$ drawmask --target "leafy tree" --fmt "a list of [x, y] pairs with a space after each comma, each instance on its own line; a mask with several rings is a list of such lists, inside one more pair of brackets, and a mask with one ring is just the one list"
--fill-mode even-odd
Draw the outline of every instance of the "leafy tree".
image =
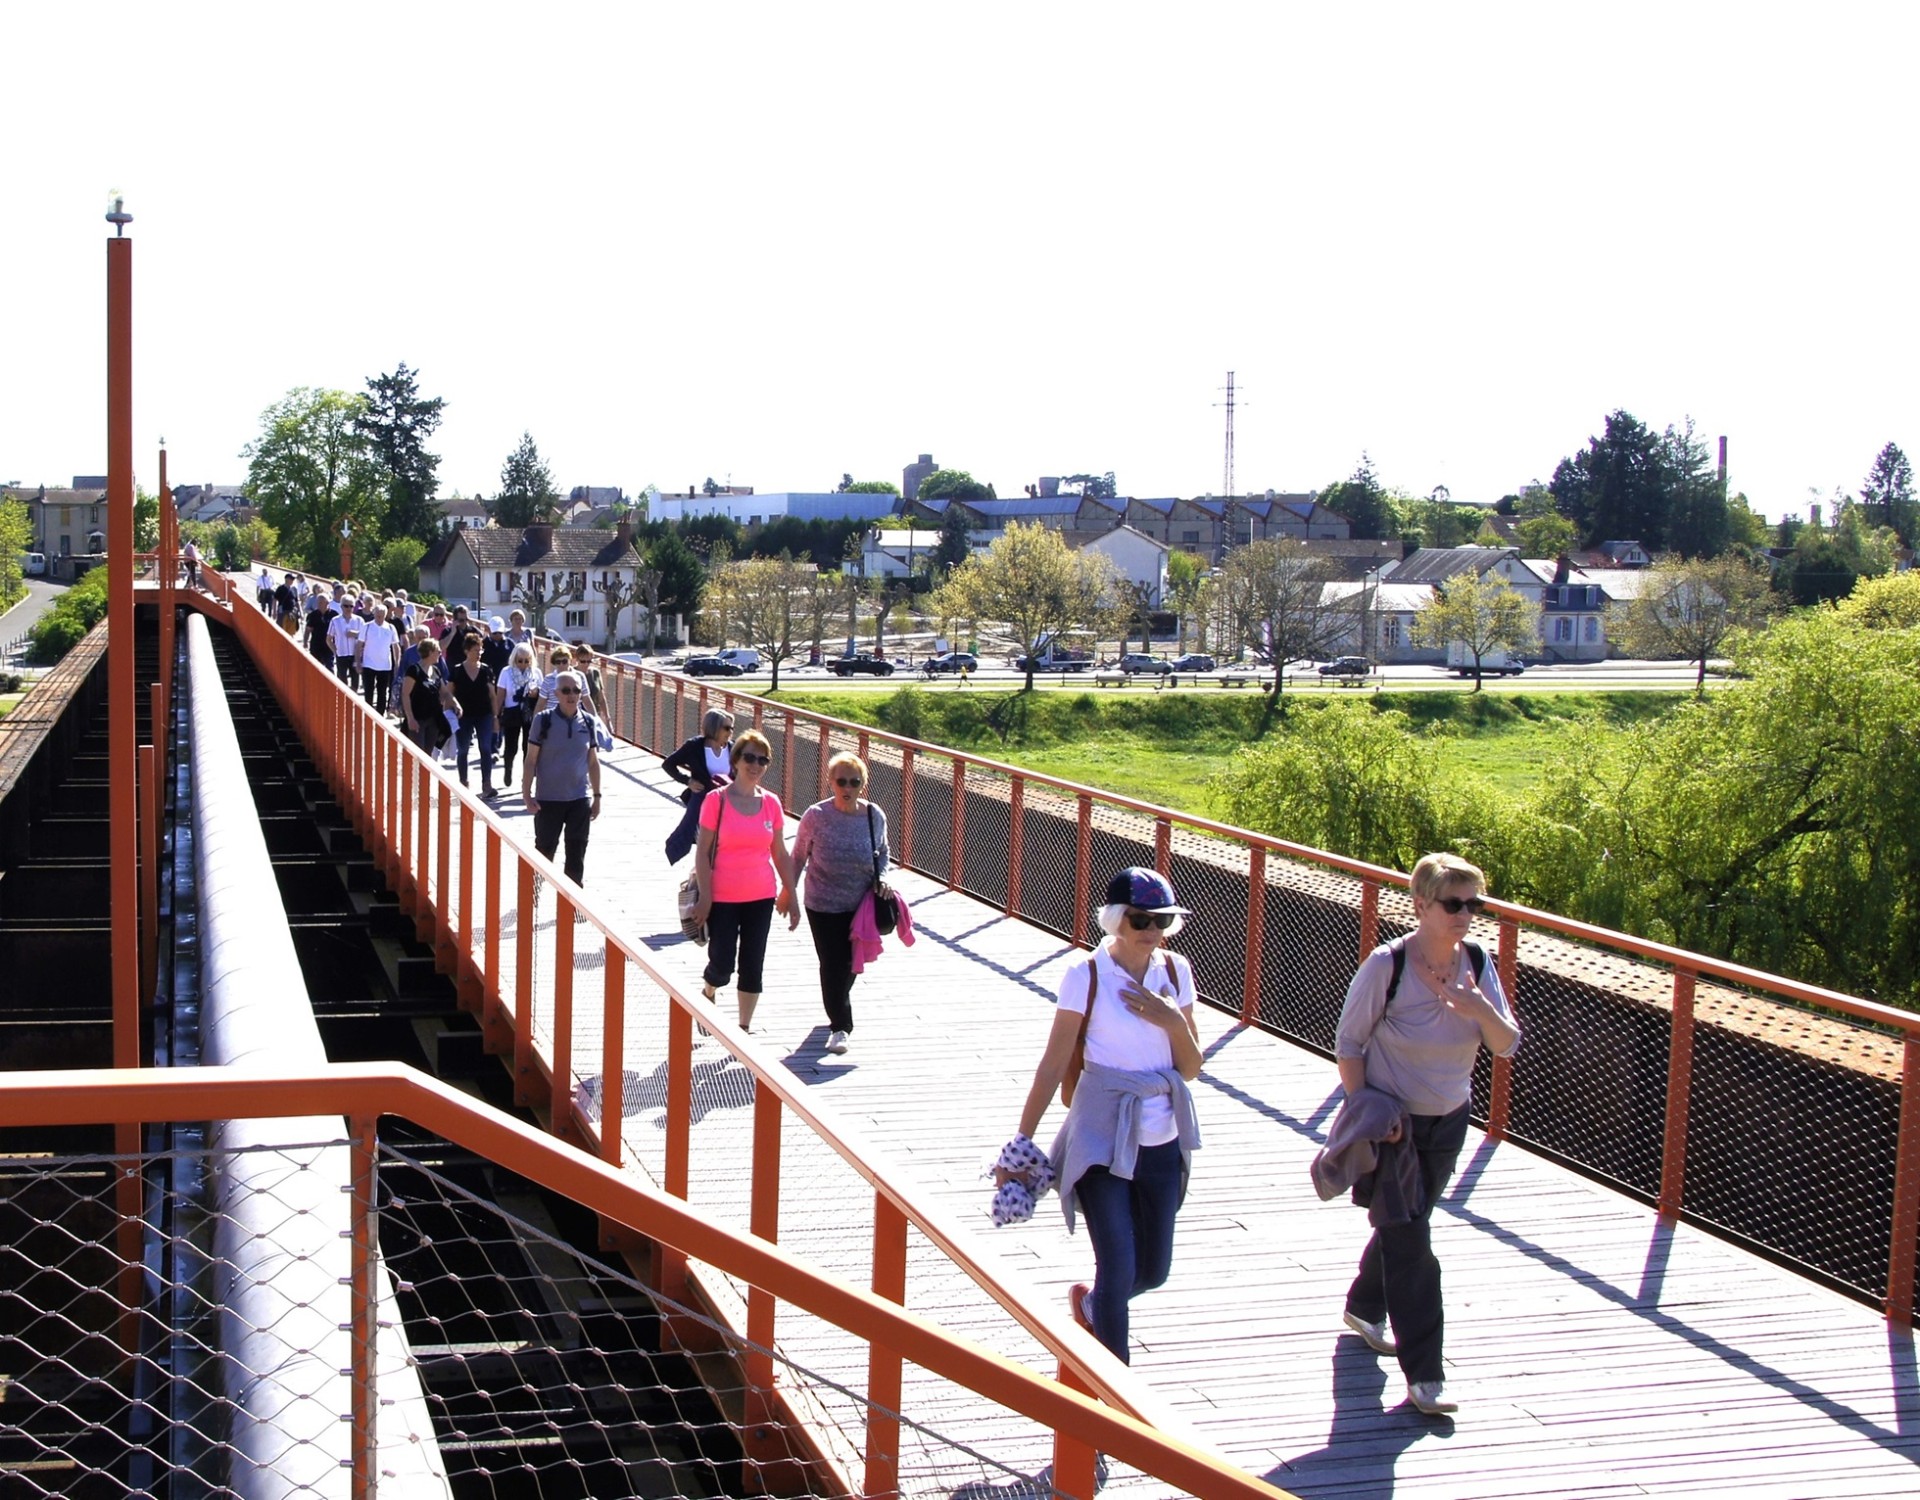
[[965, 561], [970, 554], [969, 538], [970, 526], [964, 514], [957, 507], [949, 507], [942, 517], [939, 529], [939, 538], [932, 556], [931, 565], [938, 575], [944, 576]]
[[1742, 492], [1731, 496], [1727, 502], [1727, 512], [1730, 546], [1756, 550], [1765, 548], [1770, 544], [1771, 530], [1765, 518], [1753, 510], [1747, 496]]
[[135, 551], [150, 552], [157, 550], [159, 539], [159, 498], [136, 482], [133, 526]]
[[418, 392], [417, 374], [402, 361], [393, 372], [368, 378], [365, 406], [354, 425], [383, 470], [387, 485], [387, 504], [381, 533], [389, 537], [412, 537], [430, 545], [439, 534], [439, 520], [434, 504], [439, 456], [426, 450], [426, 442], [443, 418], [444, 398], [423, 399]]
[[699, 559], [678, 533], [669, 530], [652, 542], [645, 553], [646, 569], [660, 574], [658, 600], [649, 602], [650, 622], [656, 619], [656, 609], [673, 614], [683, 621], [691, 619], [700, 609], [707, 576]]
[[1727, 549], [1731, 533], [1729, 509], [1724, 486], [1704, 444], [1695, 437], [1694, 424], [1689, 417], [1683, 429], [1668, 428], [1661, 441], [1668, 488], [1665, 533], [1661, 545], [1687, 558], [1715, 557]]
[[31, 516], [25, 504], [15, 501], [0, 501], [0, 609], [8, 608], [26, 593], [22, 563], [23, 554], [30, 548], [32, 537]]
[[1838, 607], [1837, 613], [1844, 620], [1868, 629], [1911, 629], [1920, 625], [1920, 572], [1908, 571], [1859, 581], [1852, 593]]
[[888, 480], [867, 480], [854, 482], [843, 482], [842, 491], [846, 493], [875, 493], [899, 495], [900, 491], [898, 484]]
[[1534, 558], [1557, 558], [1577, 546], [1578, 534], [1573, 523], [1560, 514], [1551, 490], [1533, 483], [1525, 487], [1514, 500], [1513, 507], [1506, 513], [1519, 517], [1515, 532], [1523, 556]]
[[1730, 538], [1728, 507], [1722, 486], [1690, 419], [1684, 428], [1657, 433], [1625, 410], [1616, 410], [1607, 417], [1603, 434], [1590, 438], [1587, 449], [1560, 461], [1550, 486], [1559, 512], [1571, 521], [1588, 545], [1614, 539], [1638, 539], [1649, 551], [1674, 551], [1688, 557], [1713, 556], [1724, 550]]
[[1167, 599], [1177, 617], [1177, 642], [1180, 653], [1185, 654], [1189, 624], [1200, 614], [1199, 606], [1206, 566], [1191, 553], [1176, 550], [1169, 553], [1167, 563], [1168, 572]]
[[716, 556], [722, 546], [730, 557], [742, 553], [744, 543], [742, 529], [737, 522], [725, 515], [709, 514], [684, 519], [676, 523], [680, 535], [697, 554], [710, 560]]
[[1912, 467], [1906, 455], [1896, 444], [1889, 441], [1878, 454], [1863, 485], [1860, 498], [1870, 521], [1877, 525], [1892, 528], [1903, 545], [1913, 546], [1916, 534], [1916, 506]]
[[[181, 542], [192, 539], [204, 557], [211, 559], [220, 571], [235, 571], [249, 568], [253, 559], [276, 560], [280, 558], [277, 536], [271, 527], [256, 519], [243, 526], [230, 521], [181, 523]], [[337, 551], [331, 563], [313, 571], [325, 572], [327, 566], [338, 565]]]
[[384, 544], [366, 571], [366, 578], [375, 588], [417, 591], [420, 585], [419, 564], [426, 551], [425, 545], [413, 536], [396, 536]]
[[800, 634], [810, 614], [811, 582], [815, 572], [784, 554], [775, 558], [756, 558], [729, 563], [723, 571], [723, 585], [740, 628], [742, 639], [759, 649], [771, 668], [770, 691], [778, 691], [780, 666], [798, 650]]
[[1866, 520], [1863, 507], [1846, 495], [1835, 496], [1836, 521], [1830, 531], [1807, 524], [1796, 529], [1792, 551], [1775, 575], [1775, 587], [1787, 593], [1797, 606], [1847, 598], [1860, 578], [1880, 576], [1893, 568], [1896, 536], [1890, 529], [1875, 526]]
[[996, 499], [992, 485], [976, 481], [967, 471], [941, 468], [922, 480], [916, 493], [917, 500], [926, 501], [945, 498], [959, 500], [963, 502]]
[[1769, 568], [1740, 554], [1729, 551], [1714, 559], [1666, 559], [1643, 575], [1640, 594], [1624, 611], [1622, 638], [1630, 655], [1649, 658], [1678, 657], [1697, 664], [1696, 695], [1703, 695], [1707, 661], [1720, 653], [1736, 632], [1763, 626], [1774, 606]]
[[932, 603], [933, 612], [947, 618], [1002, 622], [1024, 650], [1027, 661], [1025, 690], [1032, 691], [1035, 659], [1052, 636], [1098, 624], [1117, 595], [1117, 574], [1104, 554], [1070, 549], [1058, 532], [1043, 526], [1011, 523], [983, 554], [974, 555], [952, 572]]
[[1327, 560], [1310, 552], [1304, 542], [1288, 539], [1260, 539], [1229, 552], [1220, 571], [1220, 587], [1228, 603], [1238, 640], [1267, 652], [1276, 670], [1268, 701], [1273, 708], [1280, 708], [1287, 663], [1331, 655], [1353, 625], [1346, 611], [1325, 601], [1325, 584], [1333, 577]]
[[559, 498], [549, 468], [541, 458], [537, 446], [529, 433], [523, 433], [523, 438], [504, 463], [501, 475], [501, 491], [493, 507], [494, 519], [504, 527], [526, 527], [553, 510]]
[[1380, 539], [1388, 536], [1396, 520], [1386, 492], [1379, 482], [1369, 457], [1364, 451], [1355, 470], [1349, 478], [1329, 486], [1317, 496], [1320, 503], [1348, 520], [1351, 526], [1351, 535], [1357, 539]]
[[1433, 601], [1416, 615], [1411, 634], [1417, 644], [1445, 648], [1458, 641], [1473, 659], [1476, 694], [1482, 690], [1484, 659], [1496, 651], [1517, 652], [1533, 644], [1537, 638], [1539, 607], [1512, 589], [1503, 578], [1465, 572], [1441, 585]]
[[356, 534], [377, 535], [386, 500], [382, 472], [356, 428], [366, 399], [343, 391], [296, 387], [263, 414], [261, 435], [241, 451], [249, 463], [246, 492], [281, 540], [282, 560], [314, 573], [337, 566], [341, 521], [350, 520]]

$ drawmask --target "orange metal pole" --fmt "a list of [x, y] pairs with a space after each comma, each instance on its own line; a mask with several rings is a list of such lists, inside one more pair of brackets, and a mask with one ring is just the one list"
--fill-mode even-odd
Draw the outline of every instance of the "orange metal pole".
[[1378, 883], [1370, 879], [1363, 879], [1362, 884], [1359, 929], [1359, 960], [1364, 960], [1378, 944], [1380, 889]]
[[451, 895], [451, 834], [453, 795], [451, 787], [441, 782], [437, 775], [431, 775], [429, 782], [438, 794], [432, 799], [437, 802], [436, 823], [436, 879], [433, 891], [434, 944], [437, 949], [450, 947], [454, 931]]
[[[778, 1241], [782, 1102], [774, 1089], [755, 1087], [749, 1227], [751, 1234], [772, 1244]], [[772, 1415], [769, 1397], [774, 1381], [772, 1354], [776, 1323], [774, 1294], [756, 1284], [749, 1287], [748, 1302], [746, 1368], [749, 1405], [749, 1425], [767, 1420]]]
[[136, 1068], [141, 1064], [137, 805], [135, 629], [133, 572], [135, 487], [132, 430], [132, 243], [121, 235], [107, 242], [107, 363], [109, 619], [108, 639], [110, 826], [110, 885], [113, 1057], [116, 1068]]
[[783, 805], [791, 805], [794, 799], [793, 788], [793, 768], [795, 737], [795, 716], [789, 711], [785, 717], [781, 766], [781, 798]]
[[1009, 837], [1008, 870], [1004, 911], [1009, 916], [1018, 915], [1021, 902], [1025, 777], [1016, 776], [1011, 779], [1009, 807]]
[[1677, 1219], [1683, 1202], [1691, 1073], [1696, 975], [1687, 969], [1674, 970], [1667, 1105], [1658, 1211], [1663, 1219]]
[[1916, 1240], [1920, 1238], [1920, 1035], [1908, 1032], [1904, 1042], [1886, 1315], [1890, 1322], [1905, 1329], [1914, 1326]]
[[432, 813], [436, 775], [422, 755], [407, 755], [406, 760], [410, 767], [416, 830], [414, 841], [413, 882], [416, 934], [424, 941], [431, 941], [435, 919], [432, 903], [433, 897], [429, 876], [432, 853]]
[[601, 1158], [616, 1167], [621, 1161], [624, 1112], [624, 1068], [625, 952], [609, 939], [605, 944], [605, 985], [603, 993], [602, 1082], [600, 1152]]
[[[138, 747], [139, 785], [141, 796], [140, 829], [140, 860], [142, 892], [140, 943], [140, 993], [143, 1000], [150, 1003], [154, 997], [157, 966], [158, 819], [159, 803], [155, 746], [145, 744]], [[160, 697], [158, 683], [151, 686], [151, 697], [156, 700]]]
[[573, 973], [575, 908], [567, 892], [555, 886], [555, 922], [551, 1096], [549, 1122], [554, 1134], [565, 1135], [570, 1129], [574, 1087], [572, 1058], [573, 1044]]
[[902, 749], [900, 808], [900, 841], [892, 850], [894, 862], [913, 868], [918, 868], [914, 863], [915, 751], [911, 745]]
[[823, 800], [831, 794], [827, 767], [830, 759], [830, 727], [823, 721], [818, 726], [817, 760], [818, 782], [816, 793], [816, 800]]
[[483, 1025], [498, 1021], [501, 995], [500, 973], [501, 885], [501, 837], [489, 823], [484, 832], [486, 843], [485, 870], [485, 907], [487, 919], [484, 935], [483, 1016]]
[[[900, 1424], [897, 1414], [901, 1406], [903, 1361], [899, 1352], [877, 1341], [870, 1341], [867, 1400], [866, 1455], [863, 1495], [869, 1500], [890, 1500], [898, 1494]], [[885, 1193], [875, 1192], [872, 1286], [875, 1295], [905, 1305], [909, 1220]]]
[[[160, 703], [170, 705], [172, 700], [173, 658], [175, 639], [175, 591], [177, 576], [176, 552], [178, 524], [167, 476], [167, 453], [163, 446], [159, 451], [159, 488], [158, 507], [160, 562], [158, 585], [160, 640], [159, 661]], [[168, 774], [170, 735], [163, 717], [154, 721], [153, 738], [159, 748], [158, 765], [162, 779]]]
[[[1496, 1140], [1506, 1137], [1510, 1116], [1512, 1085], [1512, 1060], [1509, 1056], [1493, 1058], [1487, 1136]], [[1497, 969], [1503, 991], [1512, 1007], [1517, 983], [1517, 949], [1519, 937], [1518, 923], [1504, 916], [1499, 923]]]
[[1158, 873], [1166, 876], [1170, 871], [1172, 825], [1169, 819], [1162, 817], [1155, 820], [1155, 868]]
[[472, 805], [463, 798], [460, 805], [460, 855], [457, 900], [448, 918], [449, 940], [457, 945], [454, 957], [454, 975], [456, 987], [472, 983], [474, 963], [472, 948], [474, 918], [473, 899], [476, 819]]
[[377, 1259], [377, 1119], [371, 1116], [357, 1116], [350, 1121], [351, 1204], [349, 1280], [352, 1450], [350, 1493], [354, 1500], [373, 1500], [377, 1482], [377, 1409], [376, 1360], [378, 1324], [378, 1300], [375, 1287]]
[[1092, 804], [1090, 795], [1082, 793], [1077, 798], [1075, 876], [1072, 924], [1069, 936], [1076, 946], [1088, 947], [1087, 936], [1090, 919], [1091, 855], [1091, 822]]
[[515, 1103], [524, 1107], [531, 1099], [532, 1065], [531, 1037], [534, 993], [534, 926], [536, 915], [535, 874], [531, 863], [516, 854], [518, 870], [518, 911], [516, 917], [516, 939], [515, 1010], [513, 1016]]
[[1266, 850], [1256, 845], [1250, 849], [1248, 897], [1248, 935], [1246, 948], [1240, 1023], [1251, 1026], [1257, 1023], [1259, 1015], [1266, 887]]
[[962, 885], [964, 868], [965, 802], [965, 760], [955, 756], [951, 763], [952, 767], [949, 889], [958, 889]]
[[[684, 1202], [689, 1195], [692, 1080], [693, 1020], [689, 1011], [668, 998], [668, 1070], [663, 1168], [663, 1191]], [[687, 1257], [683, 1252], [658, 1242], [654, 1262], [654, 1285], [669, 1299], [684, 1306], [688, 1295]]]
[[[1053, 1450], [1054, 1457], [1052, 1483], [1055, 1494], [1078, 1500], [1093, 1500], [1096, 1494], [1097, 1452], [1091, 1445], [1061, 1429], [1056, 1429]], [[1067, 1389], [1090, 1395], [1090, 1388], [1064, 1360], [1057, 1367], [1059, 1384]]]

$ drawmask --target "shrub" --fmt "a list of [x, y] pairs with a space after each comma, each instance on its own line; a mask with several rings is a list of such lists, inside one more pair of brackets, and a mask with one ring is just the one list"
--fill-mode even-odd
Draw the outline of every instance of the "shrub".
[[108, 567], [95, 567], [61, 596], [52, 608], [28, 632], [30, 640], [29, 656], [36, 664], [48, 665], [58, 661], [91, 630], [107, 612]]

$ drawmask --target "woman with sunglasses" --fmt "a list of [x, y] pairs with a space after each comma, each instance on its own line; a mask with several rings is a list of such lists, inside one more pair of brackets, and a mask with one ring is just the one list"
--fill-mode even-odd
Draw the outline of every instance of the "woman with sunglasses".
[[817, 953], [822, 996], [830, 1031], [823, 1050], [833, 1054], [846, 1054], [854, 1026], [849, 993], [854, 982], [852, 924], [862, 900], [888, 866], [887, 823], [883, 811], [860, 795], [868, 780], [868, 768], [858, 755], [845, 751], [831, 758], [827, 770], [833, 796], [808, 808], [801, 818], [794, 845], [793, 858], [796, 882], [805, 875], [804, 906]]
[[758, 729], [748, 729], [734, 738], [732, 750], [733, 780], [702, 801], [695, 859], [700, 895], [693, 916], [708, 927], [708, 955], [702, 992], [710, 1002], [733, 977], [737, 952], [739, 979], [737, 997], [739, 1026], [748, 1031], [763, 987], [763, 965], [772, 918], [776, 911], [788, 917], [790, 930], [798, 926], [799, 910], [794, 891], [794, 871], [785, 840], [783, 809], [779, 797], [761, 786], [771, 761], [771, 743]]
[[[1071, 1288], [1072, 1314], [1124, 1364], [1129, 1358], [1129, 1303], [1136, 1294], [1162, 1285], [1170, 1272], [1175, 1218], [1185, 1195], [1193, 1151], [1201, 1144], [1189, 1084], [1200, 1073], [1203, 1061], [1191, 1012], [1196, 996], [1191, 965], [1165, 947], [1187, 914], [1164, 875], [1135, 866], [1116, 873], [1107, 887], [1098, 922], [1109, 938], [1086, 957], [1069, 965], [1059, 987], [1056, 1015], [1021, 1116], [1019, 1132], [1002, 1159], [1032, 1151], [1031, 1138], [1084, 1041], [1084, 1065], [1075, 1083], [1069, 1112], [1049, 1156], [1070, 1229], [1077, 1210], [1084, 1213], [1095, 1259], [1095, 1280]], [[999, 1183], [1020, 1172], [996, 1168]]]
[[1457, 1409], [1444, 1384], [1441, 1270], [1431, 1244], [1431, 1212], [1451, 1175], [1467, 1133], [1473, 1067], [1482, 1044], [1497, 1057], [1512, 1054], [1521, 1036], [1493, 965], [1467, 934], [1482, 908], [1485, 877], [1476, 866], [1452, 854], [1428, 854], [1415, 865], [1410, 881], [1417, 926], [1410, 935], [1375, 950], [1362, 962], [1351, 983], [1337, 1029], [1335, 1051], [1341, 1083], [1349, 1100], [1367, 1088], [1396, 1100], [1408, 1118], [1379, 1138], [1387, 1147], [1416, 1151], [1422, 1200], [1417, 1215], [1373, 1230], [1346, 1298], [1344, 1323], [1378, 1353], [1395, 1354], [1408, 1383], [1408, 1400], [1421, 1411], [1433, 1415]]

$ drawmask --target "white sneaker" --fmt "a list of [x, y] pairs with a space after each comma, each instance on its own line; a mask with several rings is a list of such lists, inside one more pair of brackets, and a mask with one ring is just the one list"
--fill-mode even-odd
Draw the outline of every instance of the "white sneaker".
[[1453, 1412], [1458, 1409], [1458, 1403], [1448, 1397], [1444, 1382], [1438, 1381], [1410, 1382], [1407, 1389], [1408, 1400], [1423, 1413], [1430, 1415], [1439, 1415]]
[[824, 1051], [831, 1054], [844, 1054], [848, 1051], [849, 1037], [847, 1033], [839, 1030], [832, 1030], [824, 1046]]
[[1383, 1355], [1393, 1355], [1397, 1353], [1397, 1346], [1387, 1333], [1385, 1321], [1369, 1322], [1348, 1311], [1343, 1313], [1343, 1320], [1346, 1326], [1365, 1341], [1372, 1350]]

